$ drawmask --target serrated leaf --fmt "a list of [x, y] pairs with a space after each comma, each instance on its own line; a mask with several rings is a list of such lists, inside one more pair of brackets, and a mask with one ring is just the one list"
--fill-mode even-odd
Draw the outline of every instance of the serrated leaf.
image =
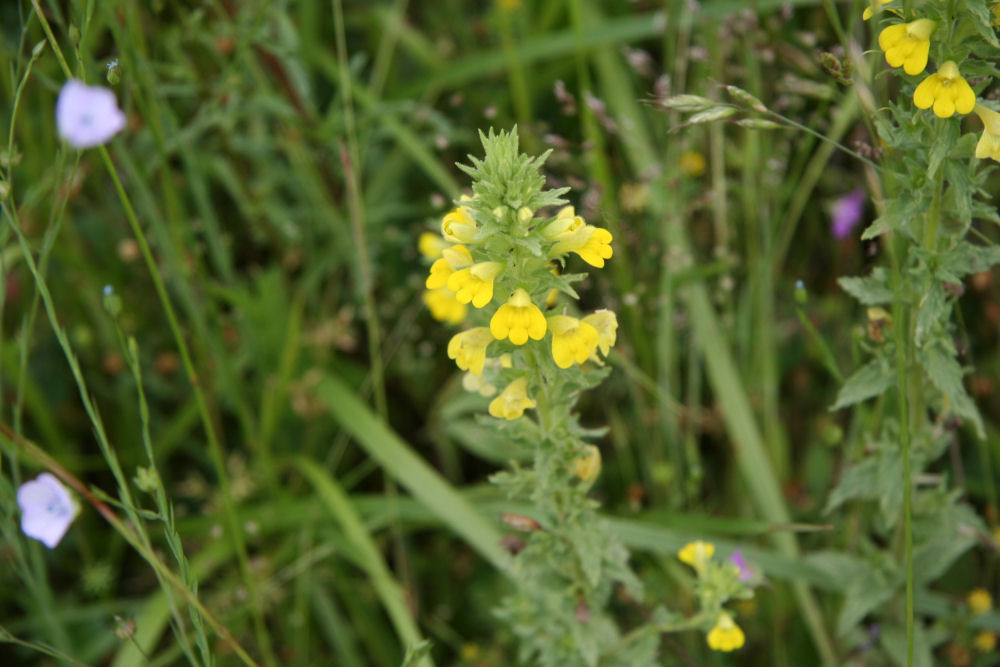
[[[880, 642], [896, 666], [901, 667], [908, 667], [908, 643], [906, 630], [897, 626], [883, 626], [880, 635]], [[921, 623], [916, 623], [914, 627], [914, 660], [911, 667], [933, 667], [933, 659], [926, 633]]]
[[966, 391], [962, 382], [963, 370], [954, 356], [954, 349], [939, 338], [918, 351], [918, 357], [928, 377], [947, 399], [954, 413], [972, 423], [979, 438], [985, 437], [983, 421], [977, 407]]
[[849, 467], [842, 473], [839, 481], [831, 492], [823, 512], [825, 514], [829, 514], [845, 502], [856, 499], [870, 499], [875, 498], [877, 474], [877, 460], [873, 457], [869, 457], [856, 464]]
[[917, 305], [916, 327], [914, 331], [914, 339], [917, 346], [921, 347], [929, 334], [944, 320], [946, 313], [949, 308], [944, 290], [939, 283], [934, 283], [923, 295]]
[[891, 599], [896, 590], [898, 584], [889, 580], [885, 574], [870, 568], [863, 576], [851, 583], [845, 593], [843, 606], [837, 620], [837, 635], [843, 636], [856, 626], [866, 615]]
[[987, 5], [985, 0], [965, 0], [964, 4], [973, 18], [973, 23], [980, 35], [985, 40], [993, 47], [1000, 47], [1000, 42], [998, 42], [992, 23], [993, 18], [992, 13]]
[[839, 392], [835, 403], [829, 410], [834, 411], [880, 395], [894, 385], [895, 375], [887, 361], [880, 359], [875, 359], [857, 371], [848, 378]]
[[870, 240], [877, 237], [886, 232], [894, 230], [896, 221], [890, 213], [886, 213], [878, 218], [862, 232], [861, 240]]
[[932, 145], [927, 164], [926, 175], [928, 179], [932, 179], [936, 173], [942, 162], [951, 149], [958, 137], [959, 129], [958, 124], [949, 122], [942, 125], [942, 130]]
[[888, 286], [884, 269], [876, 268], [869, 277], [842, 277], [838, 279], [838, 284], [848, 293], [864, 305], [872, 306], [890, 303], [893, 298], [893, 292]]

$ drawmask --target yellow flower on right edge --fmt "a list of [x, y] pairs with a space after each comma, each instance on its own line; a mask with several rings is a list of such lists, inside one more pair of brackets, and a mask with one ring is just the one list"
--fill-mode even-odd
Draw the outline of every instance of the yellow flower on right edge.
[[1000, 162], [1000, 114], [976, 103], [974, 110], [984, 124], [984, 130], [976, 146], [975, 155], [978, 159], [991, 158]]
[[933, 107], [934, 114], [941, 118], [949, 118], [955, 113], [966, 114], [972, 112], [976, 104], [975, 92], [961, 75], [958, 66], [952, 61], [947, 61], [940, 66], [938, 72], [927, 77], [918, 85], [914, 93], [914, 105], [921, 109], [927, 109]]

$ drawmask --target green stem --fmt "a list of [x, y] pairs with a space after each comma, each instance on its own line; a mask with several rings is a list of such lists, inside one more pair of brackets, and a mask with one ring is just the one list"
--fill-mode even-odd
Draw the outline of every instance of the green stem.
[[[906, 572], [905, 622], [907, 639], [907, 666], [912, 667], [914, 656], [914, 588], [912, 522], [912, 477], [910, 459], [911, 432], [910, 427], [910, 391], [920, 391], [920, 385], [913, 386], [908, 380], [909, 363], [913, 356], [911, 328], [908, 324], [912, 314], [902, 283], [902, 268], [905, 264], [905, 248], [901, 262], [895, 252], [891, 252], [893, 268], [891, 279], [894, 294], [893, 313], [895, 333], [897, 385], [901, 452], [903, 463], [903, 503], [904, 507], [903, 526], [904, 553]], [[890, 248], [898, 241], [894, 238], [889, 244]]]

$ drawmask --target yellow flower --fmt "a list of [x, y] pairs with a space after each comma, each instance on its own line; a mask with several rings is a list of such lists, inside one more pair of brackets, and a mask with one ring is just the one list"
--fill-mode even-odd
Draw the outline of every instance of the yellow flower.
[[576, 215], [575, 210], [573, 206], [565, 206], [557, 214], [555, 219], [543, 228], [540, 233], [545, 238], [549, 240], [555, 240], [567, 237], [586, 225], [582, 217]]
[[583, 318], [583, 322], [591, 325], [598, 331], [598, 346], [605, 357], [609, 354], [610, 348], [615, 345], [618, 325], [615, 312], [605, 309], [601, 309]]
[[587, 263], [598, 268], [603, 268], [606, 259], [612, 258], [613, 252], [610, 244], [613, 238], [610, 232], [605, 229], [586, 224], [574, 232], [563, 237], [552, 247], [551, 254], [555, 256], [568, 252], [575, 252]]
[[474, 393], [478, 393], [485, 397], [489, 397], [495, 395], [497, 391], [496, 387], [485, 379], [482, 374], [475, 374], [468, 370], [463, 376], [462, 381], [462, 385], [465, 390]]
[[523, 345], [529, 337], [535, 340], [539, 340], [544, 337], [547, 327], [546, 321], [541, 311], [532, 301], [528, 293], [523, 288], [518, 288], [504, 305], [500, 307], [490, 320], [490, 330], [496, 339], [501, 340], [509, 337], [510, 341], [516, 345]]
[[706, 168], [706, 160], [699, 151], [689, 150], [681, 154], [678, 161], [678, 165], [682, 173], [690, 177], [695, 178], [703, 174]]
[[1000, 114], [978, 104], [974, 108], [975, 113], [980, 117], [984, 125], [984, 130], [975, 149], [975, 156], [981, 159], [989, 157], [1000, 162]]
[[491, 333], [486, 327], [476, 327], [452, 336], [448, 344], [447, 353], [448, 357], [455, 360], [458, 367], [463, 370], [467, 370], [477, 375], [482, 373], [486, 355], [486, 348], [493, 340]]
[[902, 23], [891, 25], [882, 30], [878, 38], [879, 46], [884, 52], [887, 63], [893, 67], [902, 67], [907, 74], [912, 75], [920, 74], [926, 68], [930, 43], [929, 38], [936, 26], [934, 22], [928, 19], [919, 19], [908, 23]]
[[973, 640], [973, 645], [980, 653], [987, 653], [991, 652], [996, 648], [997, 638], [995, 633], [983, 630], [976, 634]]
[[[469, 243], [474, 239], [478, 231], [477, 225], [475, 221], [471, 216], [466, 208], [458, 206], [445, 215], [442, 221], [442, 236], [447, 240], [454, 243]], [[463, 195], [459, 201], [466, 201], [471, 199]]]
[[444, 248], [448, 247], [448, 243], [439, 235], [432, 232], [424, 232], [419, 236], [418, 243], [418, 249], [421, 254], [431, 260], [436, 259], [440, 257]]
[[438, 289], [446, 286], [449, 279], [453, 272], [461, 268], [471, 265], [473, 261], [471, 255], [464, 245], [456, 245], [442, 249], [442, 256], [431, 265], [430, 274], [424, 284], [429, 289]]
[[588, 445], [585, 447], [586, 453], [574, 462], [574, 474], [585, 482], [592, 482], [599, 474], [602, 467], [602, 458], [599, 449], [593, 445]]
[[552, 331], [552, 354], [557, 366], [564, 369], [569, 367], [575, 362], [581, 364], [585, 362], [597, 348], [599, 343], [599, 335], [597, 329], [590, 324], [569, 316], [557, 315], [547, 318], [548, 329]]
[[446, 287], [456, 293], [457, 299], [463, 303], [471, 302], [477, 308], [482, 308], [493, 300], [494, 280], [502, 270], [504, 265], [497, 262], [480, 262], [469, 267], [458, 270], [449, 275]]
[[467, 305], [459, 302], [450, 290], [442, 288], [423, 292], [423, 301], [430, 311], [433, 318], [439, 321], [454, 324], [459, 324], [465, 319], [467, 312]]
[[967, 603], [972, 614], [984, 614], [988, 612], [992, 609], [992, 599], [989, 592], [982, 588], [977, 588], [970, 592], [967, 597]]
[[893, 0], [871, 0], [869, 6], [864, 9], [862, 17], [865, 21], [869, 20], [873, 14], [873, 6], [877, 3], [879, 7], [889, 4]]
[[488, 410], [493, 417], [513, 420], [522, 416], [525, 409], [535, 407], [537, 402], [527, 397], [527, 379], [520, 378], [511, 382], [498, 397], [491, 401]]
[[683, 562], [693, 567], [696, 571], [701, 572], [704, 568], [706, 562], [711, 558], [714, 553], [714, 544], [701, 541], [696, 541], [687, 544], [678, 552], [678, 558]]
[[928, 76], [918, 85], [914, 93], [914, 105], [921, 109], [926, 109], [932, 106], [934, 114], [941, 118], [949, 118], [956, 112], [966, 114], [974, 110], [976, 102], [975, 93], [959, 72], [958, 66], [952, 61], [947, 61], [942, 64], [937, 73]]
[[715, 625], [708, 634], [707, 639], [708, 646], [714, 650], [723, 651], [728, 652], [742, 647], [745, 642], [745, 635], [739, 626], [735, 624], [730, 614], [723, 612], [720, 615]]

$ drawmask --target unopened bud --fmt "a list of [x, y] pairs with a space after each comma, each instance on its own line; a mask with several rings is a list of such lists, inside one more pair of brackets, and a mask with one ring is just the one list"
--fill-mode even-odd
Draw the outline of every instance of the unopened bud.
[[114, 59], [107, 64], [106, 78], [109, 84], [114, 86], [121, 82], [121, 68], [117, 59]]
[[533, 217], [533, 213], [530, 208], [526, 207], [521, 207], [518, 211], [518, 220], [523, 224], [528, 223]]

